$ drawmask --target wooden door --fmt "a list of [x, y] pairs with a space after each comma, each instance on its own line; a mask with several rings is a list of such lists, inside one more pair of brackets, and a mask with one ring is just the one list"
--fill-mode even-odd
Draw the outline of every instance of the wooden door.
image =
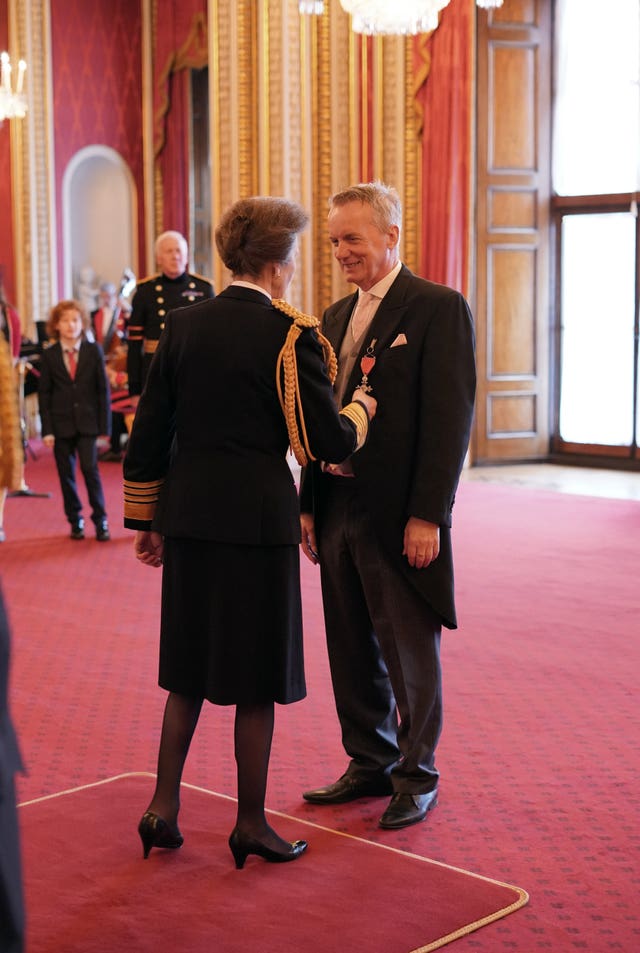
[[551, 78], [551, 0], [506, 0], [502, 8], [478, 14], [477, 155], [476, 321], [477, 325], [478, 392], [473, 451], [473, 463], [545, 458], [549, 450], [549, 233]]

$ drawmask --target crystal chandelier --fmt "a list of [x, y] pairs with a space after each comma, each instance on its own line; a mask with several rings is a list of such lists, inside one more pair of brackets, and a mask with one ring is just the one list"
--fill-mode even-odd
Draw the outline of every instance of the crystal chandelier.
[[26, 69], [26, 64], [24, 60], [20, 60], [18, 64], [18, 72], [15, 91], [12, 87], [12, 68], [8, 52], [1, 52], [0, 57], [0, 124], [4, 119], [23, 118], [27, 111], [27, 100], [23, 91], [24, 77]]
[[[438, 26], [438, 12], [446, 7], [451, 0], [374, 0], [340, 0], [341, 6], [352, 18], [352, 27], [355, 32], [367, 34], [414, 34], [431, 31]], [[324, 7], [324, 0], [299, 0], [299, 9], [301, 13], [314, 14], [322, 14]], [[477, 6], [485, 8], [496, 8], [502, 6], [503, 0], [476, 0]]]

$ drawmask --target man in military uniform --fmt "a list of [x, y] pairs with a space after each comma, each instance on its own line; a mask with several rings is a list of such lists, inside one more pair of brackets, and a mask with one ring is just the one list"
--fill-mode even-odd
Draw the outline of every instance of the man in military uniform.
[[132, 311], [129, 323], [128, 338], [127, 368], [130, 397], [137, 398], [142, 391], [149, 365], [157, 347], [167, 313], [174, 309], [186, 306], [214, 296], [213, 284], [209, 280], [201, 276], [187, 272], [188, 256], [188, 246], [184, 237], [177, 231], [166, 231], [157, 238], [155, 245], [156, 263], [161, 272], [138, 283], [132, 302]]

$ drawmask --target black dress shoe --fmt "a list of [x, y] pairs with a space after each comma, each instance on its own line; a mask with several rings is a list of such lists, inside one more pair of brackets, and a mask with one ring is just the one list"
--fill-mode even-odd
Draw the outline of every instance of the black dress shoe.
[[310, 803], [321, 804], [342, 804], [365, 797], [382, 796], [388, 795], [392, 790], [391, 782], [387, 779], [364, 780], [356, 778], [346, 773], [334, 783], [323, 788], [308, 791], [303, 793], [303, 798]]
[[98, 454], [98, 460], [102, 462], [122, 462], [122, 454], [116, 451], [108, 450]]
[[79, 540], [84, 539], [84, 522], [81, 518], [71, 524], [70, 538], [75, 540]]
[[96, 539], [101, 542], [110, 540], [110, 535], [108, 525], [106, 519], [96, 524]]
[[437, 788], [430, 792], [422, 794], [406, 794], [398, 793], [394, 794], [387, 809], [380, 819], [379, 826], [386, 829], [400, 829], [422, 821], [428, 812], [437, 805]]

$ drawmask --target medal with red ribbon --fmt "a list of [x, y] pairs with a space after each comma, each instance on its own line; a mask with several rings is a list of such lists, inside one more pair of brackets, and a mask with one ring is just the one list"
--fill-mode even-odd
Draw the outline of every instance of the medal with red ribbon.
[[374, 353], [374, 349], [378, 339], [372, 339], [363, 356], [360, 361], [360, 366], [363, 376], [359, 386], [365, 393], [369, 393], [373, 390], [369, 383], [369, 376], [375, 365], [376, 361], [376, 357]]

